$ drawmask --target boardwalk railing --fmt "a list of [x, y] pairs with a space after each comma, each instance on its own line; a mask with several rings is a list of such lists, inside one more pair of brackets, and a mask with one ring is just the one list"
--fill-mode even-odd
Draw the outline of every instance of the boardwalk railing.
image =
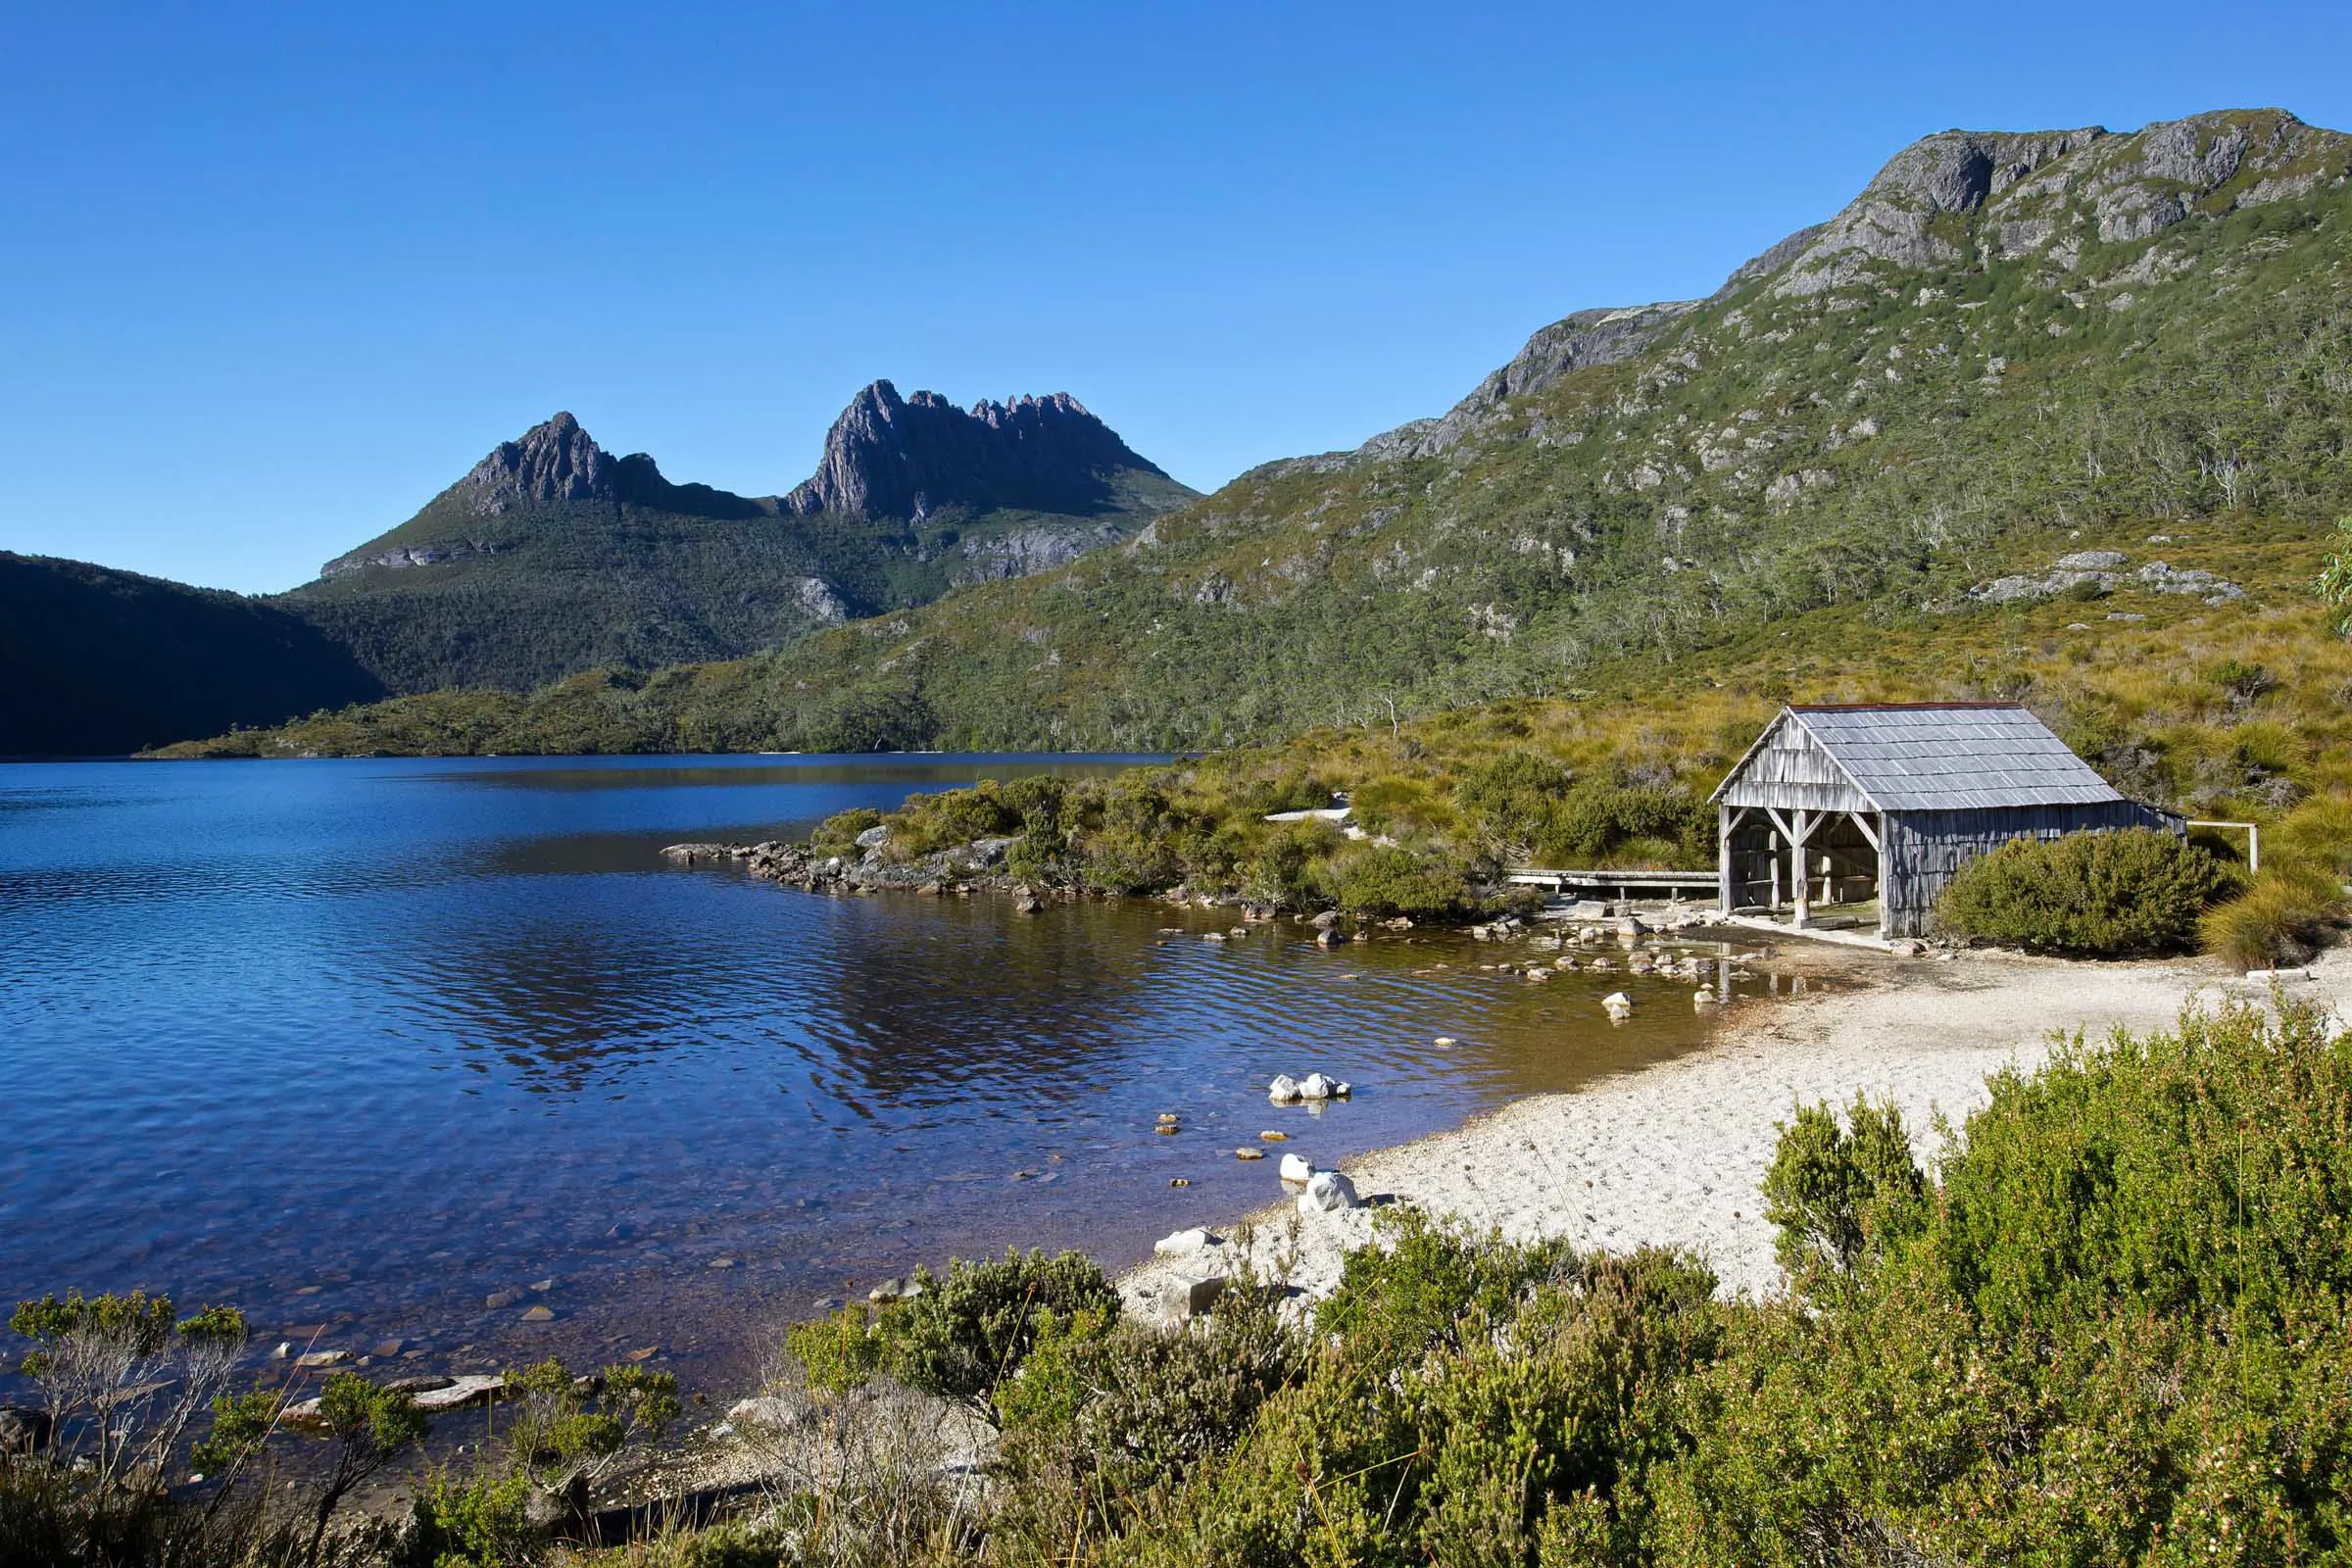
[[1590, 893], [1621, 898], [1643, 892], [1658, 896], [1690, 898], [1700, 895], [1712, 901], [1718, 891], [1718, 873], [1708, 871], [1593, 870], [1524, 868], [1507, 873], [1510, 883], [1544, 887], [1559, 895]]

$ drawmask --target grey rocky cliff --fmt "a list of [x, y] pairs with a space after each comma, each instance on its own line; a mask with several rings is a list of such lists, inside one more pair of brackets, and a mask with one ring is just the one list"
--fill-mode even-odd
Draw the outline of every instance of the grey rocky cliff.
[[829, 430], [818, 470], [782, 501], [785, 511], [918, 520], [952, 506], [981, 511], [1001, 508], [1082, 514], [1109, 509], [1114, 499], [1110, 478], [1122, 469], [1162, 476], [1162, 470], [1134, 452], [1106, 425], [1066, 393], [976, 404], [969, 412], [929, 391], [903, 399], [889, 380], [877, 380], [859, 392]]
[[1963, 259], [1962, 249], [1936, 225], [1938, 217], [1976, 213], [1992, 197], [2044, 167], [2108, 135], [2102, 127], [2034, 133], [1949, 131], [1926, 137], [1897, 153], [1845, 209], [1824, 225], [1783, 275], [1774, 292], [1787, 297], [1821, 293], [1854, 280], [1875, 261], [1912, 269], [1947, 265]]
[[1125, 535], [1123, 521], [1108, 520], [1090, 526], [1054, 526], [1042, 524], [1020, 527], [992, 538], [961, 540], [957, 548], [959, 560], [950, 577], [958, 585], [1011, 578], [1054, 569], [1097, 548], [1119, 542]]

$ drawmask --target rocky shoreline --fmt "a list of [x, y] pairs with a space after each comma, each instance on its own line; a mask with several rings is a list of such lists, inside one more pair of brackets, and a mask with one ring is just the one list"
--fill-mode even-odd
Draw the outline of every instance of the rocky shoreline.
[[[747, 843], [690, 841], [665, 846], [661, 855], [682, 866], [732, 865], [760, 880], [819, 895], [862, 895], [892, 892], [930, 897], [1006, 896], [1020, 913], [1038, 913], [1046, 905], [1121, 896], [1017, 876], [1006, 865], [1007, 855], [1019, 836], [987, 837], [896, 862], [883, 853], [887, 830], [876, 827], [858, 835], [857, 854], [825, 854], [808, 844], [775, 840]], [[1683, 932], [1718, 924], [1710, 907], [1672, 901], [1621, 900], [1551, 910], [1574, 935], [1632, 937], [1657, 932]], [[1509, 910], [1457, 922], [1481, 940], [1544, 940], [1536, 914], [1542, 894], [1505, 885], [1475, 890], [1489, 896], [1522, 894]], [[1176, 906], [1234, 909], [1245, 922], [1272, 922], [1280, 911], [1233, 893], [1201, 890], [1183, 884], [1142, 897]], [[1374, 917], [1327, 910], [1293, 917], [1315, 928], [1323, 945], [1345, 943], [1352, 930], [1376, 927], [1405, 931], [1419, 924], [1455, 922]]]
[[753, 843], [687, 842], [666, 846], [661, 854], [683, 865], [735, 864], [755, 877], [813, 893], [909, 892], [927, 896], [967, 896], [977, 892], [1004, 893], [1041, 906], [1046, 898], [1074, 900], [1081, 896], [1075, 889], [1039, 888], [1010, 874], [1004, 867], [1006, 852], [1020, 840], [1015, 836], [985, 839], [895, 863], [881, 854], [881, 830], [870, 830], [859, 839], [860, 855], [822, 855], [809, 845], [771, 840]]

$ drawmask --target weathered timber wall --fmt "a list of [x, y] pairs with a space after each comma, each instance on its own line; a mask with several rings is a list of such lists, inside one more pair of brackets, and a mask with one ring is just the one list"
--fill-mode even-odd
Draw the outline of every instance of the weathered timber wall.
[[2016, 838], [2053, 839], [2072, 832], [2116, 830], [2142, 827], [2180, 831], [2177, 818], [2129, 801], [2100, 804], [1891, 813], [1886, 819], [1882, 890], [1888, 935], [1914, 937], [1924, 935], [1936, 899], [1963, 864]]

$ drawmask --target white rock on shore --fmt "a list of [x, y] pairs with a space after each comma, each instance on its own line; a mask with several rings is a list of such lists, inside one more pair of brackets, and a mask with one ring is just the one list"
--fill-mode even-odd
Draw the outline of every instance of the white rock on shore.
[[1348, 1177], [1337, 1171], [1320, 1171], [1311, 1176], [1297, 1201], [1298, 1210], [1302, 1214], [1318, 1214], [1357, 1208], [1361, 1202], [1354, 1185]]

